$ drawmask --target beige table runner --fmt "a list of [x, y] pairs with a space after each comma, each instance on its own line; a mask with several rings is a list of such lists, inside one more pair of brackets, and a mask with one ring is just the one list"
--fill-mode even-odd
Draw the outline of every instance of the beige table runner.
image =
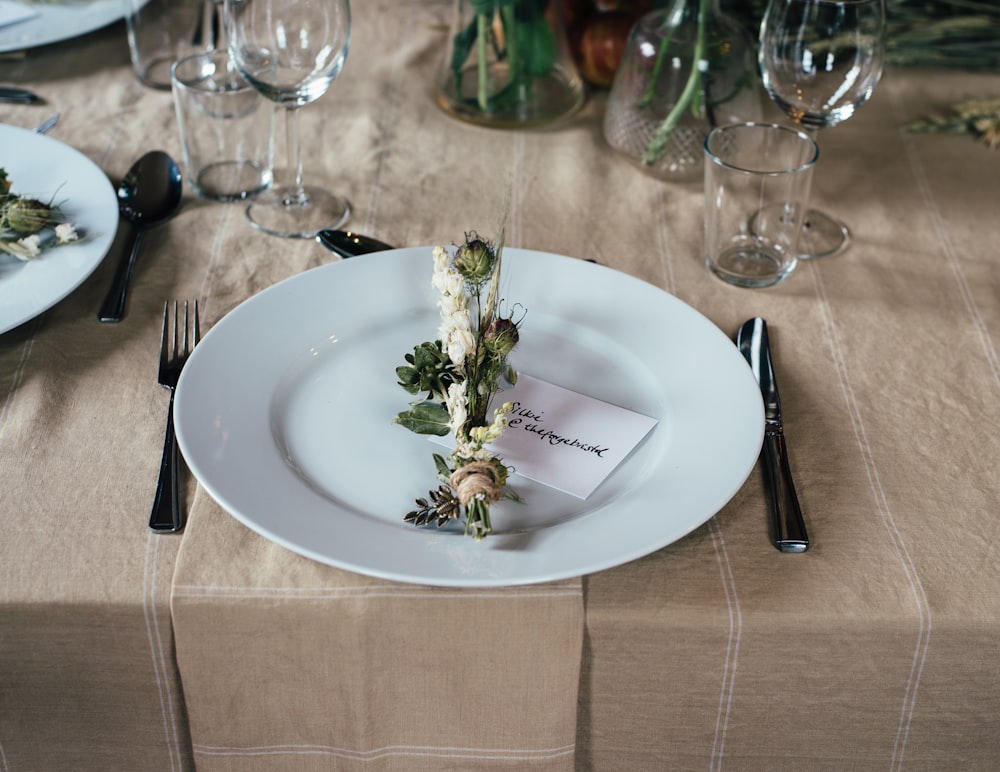
[[332, 568], [291, 553], [248, 530], [199, 492], [175, 578], [172, 606], [182, 675], [199, 770], [327, 769], [463, 770], [470, 769], [573, 769], [583, 610], [580, 580], [506, 589], [449, 589], [394, 583]]

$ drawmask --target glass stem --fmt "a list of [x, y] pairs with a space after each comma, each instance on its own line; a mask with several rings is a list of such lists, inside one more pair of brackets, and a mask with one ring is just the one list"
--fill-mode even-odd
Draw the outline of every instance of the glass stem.
[[286, 133], [287, 155], [289, 167], [294, 170], [294, 182], [284, 203], [288, 205], [307, 205], [309, 201], [303, 185], [303, 172], [300, 141], [298, 107], [286, 107]]

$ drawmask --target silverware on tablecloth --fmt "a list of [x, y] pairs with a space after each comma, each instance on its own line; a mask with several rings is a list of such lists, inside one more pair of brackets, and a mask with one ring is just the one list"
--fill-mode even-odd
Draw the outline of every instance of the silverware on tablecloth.
[[318, 232], [317, 241], [331, 251], [346, 259], [352, 257], [373, 252], [393, 249], [392, 246], [373, 238], [349, 231], [325, 229]]
[[736, 345], [747, 360], [761, 388], [765, 411], [765, 433], [762, 451], [764, 474], [771, 508], [773, 532], [771, 536], [775, 547], [782, 552], [799, 553], [806, 551], [810, 544], [789, 466], [777, 383], [774, 372], [765, 319], [753, 318], [741, 325], [736, 337]]
[[16, 87], [0, 87], [0, 102], [20, 104], [34, 104], [42, 101], [38, 95], [27, 89]]
[[133, 226], [130, 243], [122, 255], [109, 291], [98, 313], [99, 320], [103, 322], [120, 322], [124, 316], [126, 300], [130, 280], [142, 238], [146, 230], [167, 220], [175, 213], [181, 201], [182, 181], [180, 170], [174, 160], [167, 154], [161, 151], [152, 151], [141, 157], [131, 168], [119, 186], [117, 191], [120, 215]]
[[182, 369], [194, 347], [200, 341], [200, 331], [197, 300], [193, 304], [193, 313], [189, 315], [189, 302], [183, 301], [183, 334], [178, 333], [179, 305], [176, 299], [173, 303], [173, 318], [170, 322], [170, 303], [165, 303], [158, 374], [158, 383], [170, 391], [163, 452], [153, 506], [148, 527], [155, 532], [176, 532], [183, 529], [184, 521], [179, 492], [179, 458], [174, 428], [173, 410], [175, 389]]
[[34, 129], [35, 133], [46, 135], [56, 124], [62, 115], [57, 112], [49, 118], [41, 123]]

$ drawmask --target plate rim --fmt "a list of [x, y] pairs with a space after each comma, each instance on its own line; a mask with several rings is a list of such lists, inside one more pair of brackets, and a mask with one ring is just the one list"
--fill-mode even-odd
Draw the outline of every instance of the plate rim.
[[[44, 3], [32, 5], [39, 12], [38, 16], [0, 29], [0, 53], [31, 49], [70, 40], [104, 28], [126, 17], [125, 0], [96, 0], [80, 5], [64, 4], [48, 5]], [[60, 27], [52, 27], [52, 19], [55, 14], [64, 14], [68, 12], [71, 16], [73, 24], [68, 22]], [[8, 34], [22, 32], [27, 29], [32, 34], [26, 35]]]
[[[0, 335], [32, 320], [65, 299], [91, 276], [107, 255], [117, 234], [119, 217], [116, 192], [108, 177], [94, 161], [76, 148], [52, 138], [27, 129], [0, 123], [0, 141], [6, 142], [4, 135], [14, 137], [25, 146], [28, 158], [37, 158], [41, 148], [72, 158], [87, 174], [84, 181], [93, 188], [91, 210], [106, 219], [106, 223], [78, 223], [83, 226], [107, 229], [95, 235], [93, 241], [85, 240], [80, 243], [60, 246], [59, 250], [85, 250], [93, 252], [71, 273], [67, 267], [62, 281], [53, 284], [51, 291], [40, 293], [41, 298], [37, 304], [17, 304], [8, 317], [0, 309]], [[40, 270], [49, 271], [54, 262], [70, 252], [48, 252], [20, 267], [17, 277], [8, 281], [33, 283], [33, 274]], [[14, 184], [19, 187], [18, 180], [14, 178]], [[0, 167], [5, 165], [0, 156]], [[40, 261], [50, 261], [46, 265]], [[0, 287], [5, 281], [0, 279]]]

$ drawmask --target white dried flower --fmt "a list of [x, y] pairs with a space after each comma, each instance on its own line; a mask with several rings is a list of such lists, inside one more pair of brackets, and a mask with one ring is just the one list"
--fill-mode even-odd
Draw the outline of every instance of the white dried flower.
[[449, 255], [446, 249], [442, 246], [435, 246], [432, 252], [432, 256], [434, 261], [434, 272], [437, 273], [446, 271], [449, 267], [450, 263]]
[[449, 387], [447, 394], [446, 406], [450, 417], [450, 429], [458, 436], [460, 430], [467, 420], [467, 397], [464, 383], [452, 383]]
[[448, 294], [443, 294], [439, 297], [438, 304], [442, 318], [446, 318], [454, 314], [466, 311], [468, 306], [465, 296], [455, 296]]
[[4, 244], [4, 250], [13, 255], [17, 258], [26, 261], [36, 259], [41, 253], [40, 242], [40, 238], [36, 233], [13, 242], [8, 242]]
[[432, 276], [432, 286], [443, 294], [449, 284], [448, 278], [449, 274], [452, 270], [448, 253], [443, 247], [438, 246], [433, 249], [434, 268]]
[[446, 285], [443, 291], [448, 294], [456, 297], [460, 296], [465, 297], [465, 280], [456, 270], [450, 270], [446, 277]]
[[470, 329], [461, 329], [456, 326], [451, 329], [445, 344], [449, 357], [458, 368], [462, 368], [467, 356], [474, 352], [475, 348], [475, 338]]
[[71, 223], [62, 223], [55, 226], [55, 233], [58, 243], [63, 244], [72, 242], [78, 240], [79, 236], [76, 231], [75, 226]]

